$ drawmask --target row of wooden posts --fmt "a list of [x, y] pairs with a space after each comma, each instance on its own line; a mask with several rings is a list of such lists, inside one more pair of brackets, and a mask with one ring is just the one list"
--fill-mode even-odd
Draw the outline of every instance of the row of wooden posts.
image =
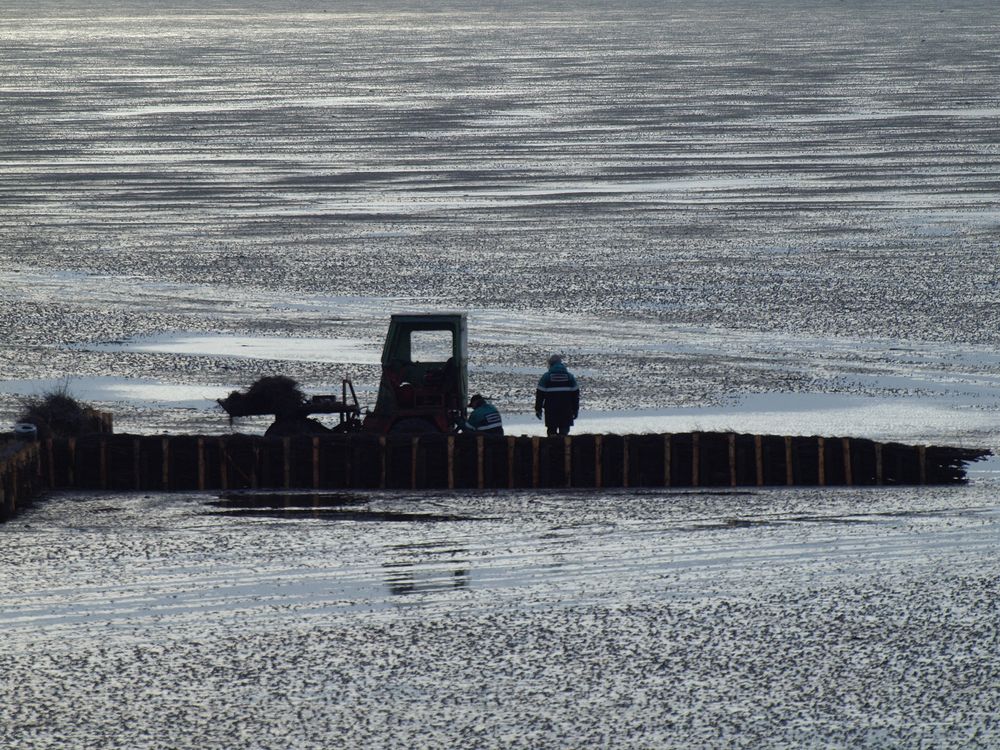
[[728, 433], [694, 433], [651, 435], [586, 435], [558, 437], [447, 435], [374, 435], [362, 434], [268, 438], [249, 436], [165, 436], [99, 435], [45, 441], [39, 444], [37, 468], [42, 486], [55, 489], [190, 491], [272, 488], [299, 489], [459, 489], [798, 486], [955, 483], [965, 480], [965, 462], [983, 456], [985, 451], [931, 446], [912, 446], [853, 438], [763, 436]]

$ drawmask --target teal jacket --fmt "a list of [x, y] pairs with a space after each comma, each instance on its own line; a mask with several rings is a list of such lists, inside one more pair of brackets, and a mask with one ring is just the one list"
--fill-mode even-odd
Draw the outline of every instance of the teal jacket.
[[463, 429], [467, 431], [473, 431], [478, 433], [499, 434], [503, 434], [502, 418], [498, 410], [491, 403], [485, 402], [472, 411], [467, 420], [463, 425]]

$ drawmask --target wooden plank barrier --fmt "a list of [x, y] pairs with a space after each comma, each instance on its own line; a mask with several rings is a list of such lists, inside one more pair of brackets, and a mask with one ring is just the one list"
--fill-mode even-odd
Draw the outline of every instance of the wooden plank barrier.
[[579, 435], [554, 437], [459, 435], [387, 435], [356, 434], [268, 438], [253, 436], [147, 436], [100, 434], [17, 445], [17, 454], [0, 458], [0, 511], [8, 518], [20, 498], [43, 489], [73, 489], [103, 491], [205, 491], [267, 488], [286, 489], [486, 490], [532, 488], [580, 488], [830, 486], [960, 483], [966, 481], [966, 464], [990, 454], [986, 450], [882, 443], [856, 438], [798, 437], [697, 432], [660, 435]]
[[47, 470], [43, 465], [43, 452], [39, 443], [31, 442], [12, 441], [6, 444], [0, 444], [0, 522], [12, 518], [41, 492], [45, 483]]

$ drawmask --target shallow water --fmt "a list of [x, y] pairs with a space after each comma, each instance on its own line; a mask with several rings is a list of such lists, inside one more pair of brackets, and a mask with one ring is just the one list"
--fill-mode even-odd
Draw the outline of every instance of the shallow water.
[[[538, 433], [530, 402], [542, 361], [561, 350], [584, 386], [580, 431], [727, 429], [1000, 447], [1000, 274], [996, 260], [1000, 197], [998, 24], [992, 3], [717, 2], [474, 6], [467, 4], [113, 3], [14, 0], [0, 20], [0, 421], [13, 422], [22, 396], [61, 386], [114, 412], [118, 431], [229, 431], [212, 400], [265, 374], [288, 373], [313, 393], [337, 392], [346, 373], [370, 405], [387, 317], [393, 310], [468, 310], [472, 387], [493, 397], [512, 432]], [[968, 487], [685, 492], [245, 497], [194, 495], [55, 495], [0, 529], [0, 682], [9, 701], [0, 744], [17, 748], [646, 747], [997, 747], [997, 462], [989, 463]]]

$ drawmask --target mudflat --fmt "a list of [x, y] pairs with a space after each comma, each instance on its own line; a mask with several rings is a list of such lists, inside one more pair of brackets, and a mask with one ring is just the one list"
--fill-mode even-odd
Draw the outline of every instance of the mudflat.
[[[1000, 174], [998, 21], [991, 3], [652, 3], [547, 5], [213, 3], [13, 1], [0, 18], [0, 418], [13, 421], [23, 395], [62, 385], [115, 414], [119, 431], [228, 432], [212, 400], [265, 374], [286, 373], [313, 393], [333, 392], [346, 373], [372, 403], [382, 337], [390, 311], [459, 309], [470, 312], [471, 381], [499, 407], [513, 432], [537, 432], [530, 399], [548, 353], [561, 351], [584, 388], [580, 431], [741, 430], [995, 447], [1000, 400], [1000, 288], [996, 260]], [[10, 697], [0, 745], [23, 748], [390, 747], [996, 747], [997, 481], [989, 465], [966, 487], [692, 492], [228, 497], [150, 494], [53, 496], [0, 528], [0, 684]]]

